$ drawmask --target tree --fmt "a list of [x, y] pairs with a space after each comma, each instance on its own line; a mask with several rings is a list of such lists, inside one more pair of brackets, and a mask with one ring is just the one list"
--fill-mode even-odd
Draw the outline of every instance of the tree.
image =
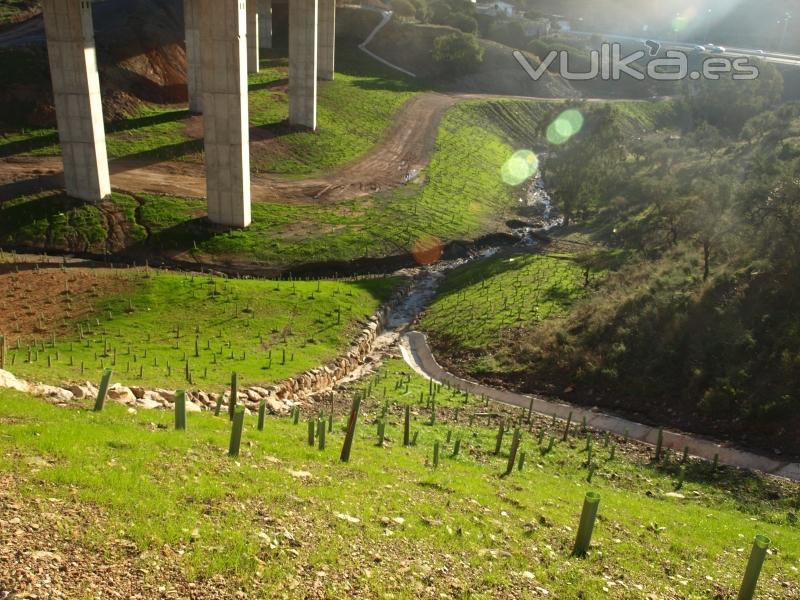
[[733, 196], [733, 188], [732, 177], [723, 175], [706, 177], [701, 181], [695, 181], [693, 186], [696, 191], [689, 213], [695, 229], [695, 237], [700, 242], [703, 254], [703, 281], [707, 281], [710, 275], [711, 261], [714, 255], [721, 253], [726, 238], [732, 234], [736, 223], [732, 200]]
[[416, 15], [417, 9], [413, 3], [409, 0], [392, 0], [392, 7], [397, 14], [401, 16], [412, 17]]
[[434, 48], [433, 57], [435, 61], [448, 69], [454, 74], [463, 74], [476, 71], [483, 62], [483, 49], [475, 35], [456, 32], [438, 37], [434, 41]]
[[[576, 215], [588, 213], [597, 201], [607, 195], [618, 180], [618, 170], [625, 156], [622, 133], [613, 110], [609, 106], [593, 110], [587, 117], [583, 131], [562, 145], [553, 147], [550, 155], [544, 164], [544, 174], [552, 186], [552, 194], [562, 212], [565, 225], [569, 225]], [[552, 119], [545, 119], [545, 123], [551, 123]]]
[[775, 106], [781, 101], [784, 87], [783, 77], [774, 65], [755, 60], [754, 64], [759, 68], [759, 78], [752, 80], [735, 80], [732, 73], [720, 76], [719, 80], [703, 79], [696, 81], [687, 80], [684, 90], [684, 104], [697, 121], [705, 121], [709, 124], [724, 130], [738, 133], [750, 118]]
[[448, 25], [469, 34], [476, 34], [478, 30], [478, 24], [476, 19], [466, 14], [457, 12], [458, 13], [453, 13], [446, 17], [443, 24]]
[[742, 190], [737, 203], [747, 222], [752, 228], [752, 234], [761, 247], [761, 252], [770, 258], [783, 269], [795, 268], [800, 262], [800, 158], [789, 164], [773, 163], [767, 165], [758, 173], [753, 173], [748, 183]]

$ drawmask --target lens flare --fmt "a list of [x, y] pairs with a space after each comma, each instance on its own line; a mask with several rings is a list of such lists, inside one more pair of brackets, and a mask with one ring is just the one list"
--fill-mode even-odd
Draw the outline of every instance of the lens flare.
[[684, 15], [677, 15], [672, 21], [672, 31], [676, 33], [682, 32], [687, 26], [689, 22], [689, 17]]
[[434, 236], [425, 234], [415, 241], [411, 251], [412, 255], [418, 264], [423, 265], [427, 265], [435, 263], [441, 258], [443, 251], [443, 247], [441, 241]]
[[575, 109], [570, 109], [560, 114], [556, 120], [548, 127], [546, 134], [549, 143], [556, 145], [560, 145], [565, 143], [582, 129], [584, 122], [584, 118], [581, 112]]
[[506, 184], [514, 186], [519, 185], [537, 173], [539, 166], [539, 161], [537, 156], [532, 152], [528, 150], [519, 150], [512, 155], [501, 167], [501, 177]]

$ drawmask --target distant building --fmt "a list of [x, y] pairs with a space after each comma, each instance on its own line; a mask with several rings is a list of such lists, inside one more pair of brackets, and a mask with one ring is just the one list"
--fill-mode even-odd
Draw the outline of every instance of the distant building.
[[522, 23], [523, 30], [526, 36], [534, 38], [544, 37], [550, 34], [551, 30], [551, 24], [549, 19], [542, 18], [540, 19], [531, 20], [525, 19]]
[[515, 15], [517, 9], [515, 5], [502, 1], [497, 1], [497, 2], [486, 4], [477, 4], [475, 10], [477, 14], [487, 15], [496, 17], [498, 16], [511, 17]]

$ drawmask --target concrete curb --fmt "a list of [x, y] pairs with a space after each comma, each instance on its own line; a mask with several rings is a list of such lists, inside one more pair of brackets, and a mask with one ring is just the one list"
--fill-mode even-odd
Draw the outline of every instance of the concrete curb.
[[[654, 446], [658, 436], [658, 429], [636, 422], [602, 413], [597, 410], [580, 407], [534, 395], [525, 395], [490, 387], [458, 377], [444, 370], [436, 361], [427, 342], [426, 336], [419, 331], [410, 331], [403, 336], [400, 342], [401, 353], [409, 366], [422, 376], [440, 383], [445, 383], [478, 396], [484, 396], [501, 403], [526, 409], [532, 406], [535, 412], [564, 420], [572, 413], [573, 422], [580, 423], [585, 416], [588, 425], [595, 429], [621, 435], [627, 434], [631, 438]], [[720, 463], [744, 469], [754, 470], [800, 482], [800, 463], [781, 462], [771, 458], [722, 445], [710, 440], [664, 429], [663, 434], [663, 446], [681, 452], [688, 446], [691, 456], [712, 460], [718, 454]]]

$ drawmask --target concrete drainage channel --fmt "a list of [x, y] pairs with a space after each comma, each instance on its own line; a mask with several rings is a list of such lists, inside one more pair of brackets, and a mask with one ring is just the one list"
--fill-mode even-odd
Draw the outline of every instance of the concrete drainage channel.
[[[403, 336], [400, 342], [401, 352], [406, 362], [420, 375], [440, 383], [445, 383], [476, 396], [483, 396], [501, 403], [526, 409], [532, 407], [535, 412], [565, 420], [572, 414], [573, 422], [581, 422], [584, 417], [591, 428], [620, 435], [627, 435], [632, 439], [652, 445], [656, 445], [659, 429], [591, 409], [583, 408], [533, 395], [525, 395], [490, 387], [461, 378], [448, 372], [437, 363], [427, 342], [425, 335], [417, 331], [410, 331]], [[718, 455], [720, 463], [739, 468], [758, 471], [800, 482], [800, 463], [781, 462], [768, 457], [721, 445], [713, 441], [688, 435], [684, 433], [663, 430], [663, 446], [681, 452], [687, 446], [691, 455], [709, 460]]]

